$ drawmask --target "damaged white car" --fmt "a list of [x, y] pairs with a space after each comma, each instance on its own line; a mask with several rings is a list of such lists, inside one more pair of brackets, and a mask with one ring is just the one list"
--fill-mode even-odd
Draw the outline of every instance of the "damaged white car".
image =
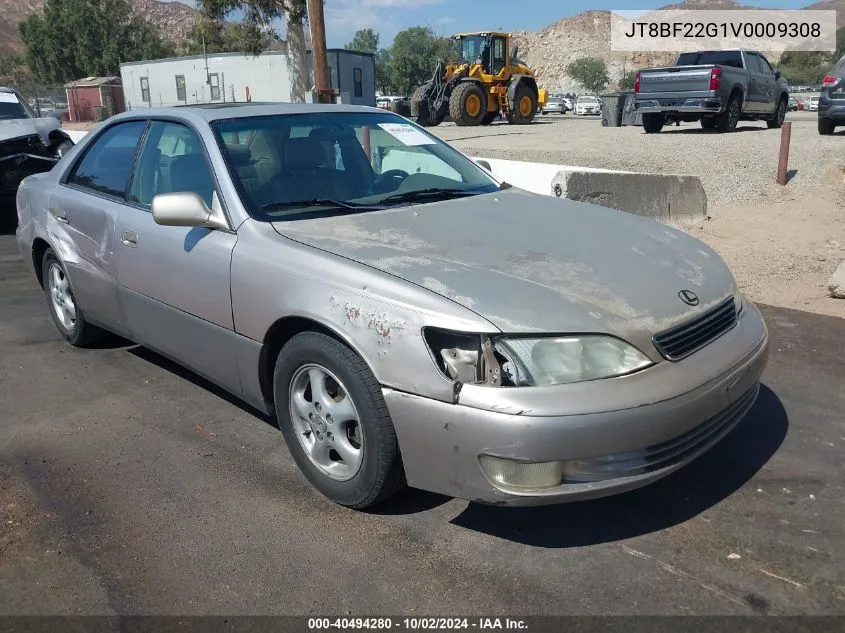
[[10, 223], [10, 218], [4, 216], [11, 213], [19, 183], [28, 175], [50, 171], [65, 153], [73, 146], [73, 142], [67, 134], [61, 130], [60, 121], [53, 117], [38, 118], [18, 92], [9, 88], [0, 87], [0, 224]]

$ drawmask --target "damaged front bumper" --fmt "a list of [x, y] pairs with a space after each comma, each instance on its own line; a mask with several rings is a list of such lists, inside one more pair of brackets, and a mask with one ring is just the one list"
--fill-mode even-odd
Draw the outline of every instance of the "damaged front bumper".
[[16, 139], [0, 142], [0, 204], [13, 204], [18, 187], [23, 179], [34, 174], [49, 172], [61, 158], [61, 152], [57, 147], [44, 144], [38, 136], [30, 138]]
[[[671, 473], [701, 455], [730, 432], [754, 404], [768, 353], [768, 334], [760, 313], [747, 301], [736, 326], [711, 344], [679, 362], [663, 362], [630, 376], [554, 387], [505, 388], [465, 385], [456, 405], [384, 388], [384, 396], [395, 425], [408, 485], [451, 496], [497, 505], [540, 505], [594, 498], [636, 489]], [[533, 393], [535, 406], [531, 409], [525, 395]]]

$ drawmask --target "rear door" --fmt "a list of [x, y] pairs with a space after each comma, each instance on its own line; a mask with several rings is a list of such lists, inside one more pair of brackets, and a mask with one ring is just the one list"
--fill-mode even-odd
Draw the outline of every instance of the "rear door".
[[129, 182], [138, 146], [147, 124], [147, 121], [129, 121], [116, 124], [104, 130], [85, 150], [62, 183], [54, 192], [49, 203], [49, 212], [56, 221], [51, 223], [50, 231], [71, 282], [77, 302], [85, 312], [87, 319], [126, 334], [117, 294], [115, 255], [115, 225]]
[[215, 176], [202, 141], [195, 130], [180, 122], [153, 120], [140, 151], [126, 206], [120, 210], [117, 225], [117, 264], [120, 298], [134, 339], [191, 368], [198, 373], [227, 388], [239, 391], [239, 382], [235, 366], [235, 344], [230, 291], [230, 263], [237, 236], [232, 230], [163, 226], [155, 223], [151, 211], [152, 198], [160, 194], [179, 192], [197, 192], [209, 207], [220, 203]]

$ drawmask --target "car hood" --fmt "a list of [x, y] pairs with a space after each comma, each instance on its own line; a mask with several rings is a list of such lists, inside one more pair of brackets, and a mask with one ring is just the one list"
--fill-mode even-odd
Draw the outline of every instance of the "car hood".
[[4, 120], [0, 121], [0, 142], [8, 141], [38, 135], [45, 144], [49, 143], [49, 136], [51, 132], [60, 128], [60, 122], [56, 119], [52, 117], [38, 118]]
[[[375, 268], [431, 290], [479, 314], [505, 332], [603, 332], [641, 340], [704, 311], [735, 292], [735, 280], [721, 259], [706, 245], [680, 231], [636, 215], [588, 204], [511, 189], [500, 192], [441, 202], [350, 215], [272, 223], [277, 232], [292, 239]], [[693, 308], [680, 301], [678, 292], [691, 289], [701, 302]]]

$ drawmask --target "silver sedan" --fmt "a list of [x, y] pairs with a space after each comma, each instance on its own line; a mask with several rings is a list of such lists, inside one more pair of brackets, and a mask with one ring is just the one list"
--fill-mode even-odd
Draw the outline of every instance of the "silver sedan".
[[636, 215], [522, 191], [502, 183], [457, 150], [399, 116], [379, 109], [344, 106], [248, 104], [136, 111], [109, 119], [73, 148], [51, 172], [26, 178], [17, 195], [19, 249], [44, 291], [56, 327], [72, 345], [85, 346], [109, 330], [160, 352], [275, 417], [293, 458], [313, 486], [336, 503], [363, 509], [387, 498], [405, 485], [493, 504], [526, 505], [591, 498], [636, 488], [675, 471], [713, 446], [739, 422], [755, 401], [767, 354], [767, 331], [758, 309], [739, 294], [731, 272], [711, 249], [684, 233]]

